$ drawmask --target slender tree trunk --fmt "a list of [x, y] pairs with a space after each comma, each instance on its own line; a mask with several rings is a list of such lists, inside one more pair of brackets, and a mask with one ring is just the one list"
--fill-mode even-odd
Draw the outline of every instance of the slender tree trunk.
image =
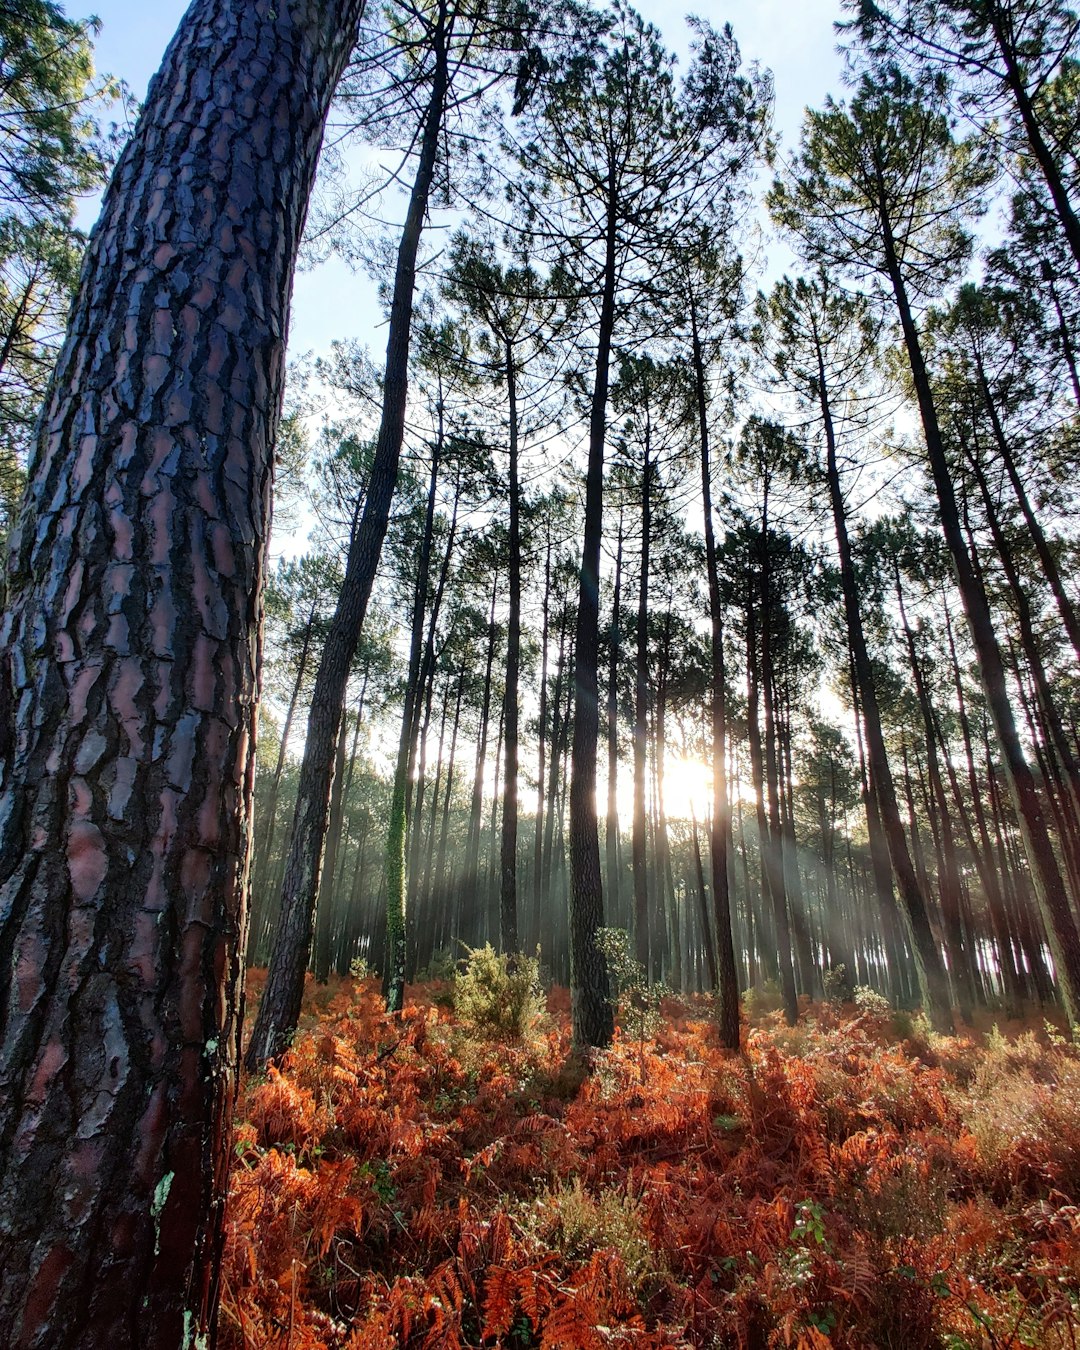
[[923, 722], [927, 751], [927, 770], [929, 782], [928, 805], [937, 807], [939, 847], [938, 887], [944, 921], [946, 942], [957, 1006], [964, 1021], [970, 1022], [974, 995], [970, 957], [963, 941], [960, 911], [960, 880], [951, 820], [938, 761], [933, 709], [904, 603], [898, 562], [893, 558], [896, 593], [909, 662]]
[[[710, 873], [715, 924], [716, 958], [715, 980], [718, 1002], [718, 1028], [721, 1045], [730, 1051], [739, 1049], [739, 991], [733, 939], [733, 921], [730, 882], [731, 819], [726, 772], [727, 746], [726, 674], [724, 652], [724, 611], [721, 597], [712, 500], [712, 471], [706, 369], [692, 290], [689, 297], [695, 401], [700, 461], [710, 619], [710, 705], [712, 785], [712, 809], [710, 823]], [[745, 900], [750, 905], [749, 889]]]
[[560, 776], [560, 760], [562, 743], [565, 738], [565, 726], [562, 709], [562, 705], [565, 692], [563, 681], [572, 657], [566, 653], [567, 630], [569, 619], [565, 606], [559, 617], [559, 653], [552, 702], [551, 752], [548, 782], [548, 811], [545, 825], [541, 885], [541, 898], [544, 905], [549, 907], [553, 859], [554, 833]]
[[117, 167], [87, 254], [66, 340], [46, 399], [12, 556], [0, 662], [0, 1319], [7, 1344], [31, 1350], [175, 1350], [214, 1335], [239, 1032], [262, 605], [271, 473], [294, 264], [330, 98], [354, 41], [362, 5], [356, 0], [197, 0], [188, 10]]
[[605, 843], [608, 910], [613, 922], [618, 922], [622, 909], [620, 890], [620, 849], [617, 795], [618, 775], [618, 666], [620, 655], [620, 619], [623, 551], [623, 515], [620, 509], [616, 554], [611, 623], [609, 633], [609, 662], [607, 688], [607, 743], [608, 763]]
[[978, 374], [984, 405], [990, 419], [995, 444], [1043, 570], [1044, 575], [1052, 593], [1076, 656], [1080, 661], [1080, 618], [1067, 592], [1056, 560], [1032, 506], [999, 416], [998, 410], [982, 366], [981, 358], [976, 356]]
[[249, 1071], [256, 1071], [286, 1046], [299, 1018], [321, 865], [336, 743], [348, 678], [380, 557], [396, 483], [404, 429], [416, 259], [437, 158], [449, 77], [445, 38], [445, 11], [440, 7], [435, 40], [436, 62], [421, 135], [419, 159], [397, 256], [383, 388], [382, 418], [362, 516], [349, 550], [344, 581], [315, 681], [274, 945], [267, 980], [245, 1059]]
[[251, 918], [248, 940], [248, 960], [261, 953], [264, 932], [269, 920], [269, 894], [271, 887], [272, 851], [276, 828], [276, 814], [287, 749], [287, 745], [307, 668], [315, 611], [313, 603], [305, 629], [298, 665], [282, 729], [277, 759], [265, 807], [265, 826], [261, 844], [256, 844], [253, 859], [258, 863], [251, 889]]
[[315, 975], [318, 982], [324, 984], [328, 981], [331, 964], [335, 903], [334, 887], [337, 853], [341, 835], [344, 809], [344, 784], [347, 737], [347, 719], [343, 717], [339, 732], [329, 818], [325, 865], [322, 873], [317, 906], [315, 944]]
[[480, 883], [479, 872], [479, 854], [483, 807], [483, 782], [486, 765], [492, 682], [497, 635], [495, 616], [498, 587], [498, 574], [493, 577], [488, 626], [488, 641], [478, 736], [477, 754], [472, 786], [470, 809], [463, 868], [461, 876], [460, 899], [463, 906], [467, 896], [474, 898]]
[[571, 1019], [574, 1043], [580, 1046], [606, 1046], [613, 1032], [607, 965], [595, 937], [604, 920], [596, 799], [597, 740], [599, 731], [598, 642], [599, 602], [599, 571], [603, 523], [603, 474], [611, 346], [614, 327], [616, 276], [614, 190], [612, 183], [607, 225], [606, 252], [592, 396], [579, 595], [575, 631], [574, 699], [569, 803]]
[[551, 536], [549, 527], [546, 543], [544, 589], [542, 612], [541, 663], [539, 697], [538, 732], [537, 807], [535, 821], [533, 892], [534, 911], [538, 918], [541, 913], [543, 849], [543, 832], [545, 813], [545, 761], [548, 715], [548, 650], [550, 622], [551, 557]]
[[820, 397], [827, 452], [827, 477], [839, 557], [849, 643], [865, 733], [869, 774], [869, 797], [877, 811], [907, 923], [921, 996], [934, 1025], [940, 1030], [952, 1029], [947, 979], [940, 953], [931, 931], [925, 893], [907, 846], [885, 745], [873, 671], [866, 644], [848, 532], [846, 510], [838, 470], [836, 440], [824, 374], [823, 354], [818, 347]]
[[1003, 661], [994, 630], [986, 594], [974, 571], [963, 537], [955, 491], [942, 441], [930, 381], [887, 220], [883, 219], [887, 260], [906, 345], [945, 536], [969, 626], [988, 705], [1002, 753], [1008, 781], [1054, 959], [1062, 1000], [1071, 1027], [1080, 1027], [1080, 938], [1069, 905], [1058, 863], [1052, 847], [1038, 791], [1019, 738], [1009, 698]]
[[518, 423], [515, 363], [512, 344], [507, 340], [505, 356], [509, 407], [509, 606], [506, 667], [503, 708], [503, 730], [505, 755], [501, 851], [500, 924], [501, 947], [505, 954], [518, 952], [517, 851], [518, 821], [518, 688], [520, 659], [521, 587], [520, 492], [518, 477]]
[[648, 618], [651, 516], [652, 467], [647, 435], [641, 481], [641, 543], [635, 651], [635, 692], [633, 742], [633, 768], [632, 868], [634, 900], [634, 934], [636, 959], [647, 973], [651, 972], [650, 955], [650, 914], [646, 849], [646, 766], [648, 735]]
[[[966, 762], [972, 814], [978, 834], [977, 842], [971, 835], [970, 825], [966, 825], [969, 836], [969, 844], [985, 893], [993, 930], [998, 946], [1005, 990], [1007, 1012], [1014, 1017], [1019, 1014], [1025, 991], [1017, 969], [1010, 938], [1010, 932], [1002, 884], [996, 868], [975, 764], [971, 731], [949, 610], [943, 596], [942, 604]], [[961, 803], [961, 792], [950, 764], [950, 775], [958, 808], [966, 822]]]
[[1013, 96], [1030, 148], [1043, 176], [1076, 264], [1080, 268], [1080, 220], [1074, 211], [1060, 166], [1045, 138], [1037, 116], [1034, 102], [1025, 82], [1025, 74], [1018, 59], [1015, 42], [1006, 31], [1001, 13], [992, 5], [987, 7], [987, 18], [993, 31], [1005, 68], [1005, 82]]
[[406, 854], [409, 819], [409, 769], [414, 759], [425, 626], [428, 602], [435, 508], [442, 447], [441, 438], [436, 441], [432, 456], [424, 522], [413, 603], [408, 670], [391, 797], [384, 869], [386, 892], [386, 950], [383, 974], [383, 988], [388, 1012], [400, 1013], [404, 1000], [406, 941], [405, 933], [407, 876]]

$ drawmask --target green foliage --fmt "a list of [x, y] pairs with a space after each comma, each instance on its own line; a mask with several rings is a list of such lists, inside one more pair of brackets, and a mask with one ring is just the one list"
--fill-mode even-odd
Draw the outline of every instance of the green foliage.
[[454, 1008], [460, 1020], [480, 1036], [523, 1041], [535, 1031], [545, 1014], [545, 1001], [539, 978], [539, 960], [519, 954], [511, 955], [496, 953], [489, 943], [480, 948], [470, 950], [464, 970], [456, 974], [454, 981]]
[[85, 241], [73, 223], [76, 198], [104, 184], [111, 152], [94, 115], [122, 91], [115, 82], [95, 76], [91, 49], [96, 20], [70, 20], [52, 0], [22, 0], [0, 7], [0, 530], [8, 529], [22, 491], [22, 465], [64, 330]]
[[892, 1009], [888, 999], [868, 986], [857, 986], [853, 992], [853, 1000], [860, 1013], [883, 1017], [891, 1015]]
[[625, 1034], [640, 1044], [650, 1036], [655, 1034], [661, 1024], [660, 1005], [666, 991], [662, 985], [649, 983], [646, 971], [633, 955], [629, 935], [626, 930], [615, 928], [602, 928], [597, 931], [597, 945], [605, 958], [614, 988], [614, 1004]]
[[767, 979], [744, 991], [741, 1001], [748, 1018], [756, 1018], [777, 1010], [783, 1005], [783, 999], [779, 986], [772, 979]]
[[556, 1251], [570, 1260], [581, 1261], [596, 1251], [611, 1249], [619, 1255], [632, 1286], [639, 1287], [659, 1266], [644, 1228], [644, 1218], [640, 1202], [630, 1193], [603, 1187], [594, 1197], [576, 1176], [570, 1183], [549, 1190], [521, 1208], [515, 1217], [523, 1233], [542, 1248]]
[[852, 997], [852, 988], [849, 975], [844, 964], [840, 963], [824, 972], [823, 983], [825, 998], [831, 1003], [842, 1004]]

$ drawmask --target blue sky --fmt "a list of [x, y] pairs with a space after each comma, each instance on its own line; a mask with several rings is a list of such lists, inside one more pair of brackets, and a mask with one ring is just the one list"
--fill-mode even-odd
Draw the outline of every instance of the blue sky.
[[[840, 16], [839, 0], [750, 0], [722, 5], [713, 0], [700, 0], [689, 8], [716, 25], [730, 20], [746, 60], [755, 60], [773, 70], [776, 90], [776, 124], [784, 148], [795, 146], [804, 107], [819, 105], [827, 92], [840, 92], [840, 64], [832, 22]], [[359, 336], [371, 343], [374, 355], [381, 355], [373, 288], [367, 278], [351, 275], [342, 263], [332, 261], [298, 274], [293, 302], [290, 353], [325, 352], [333, 338]], [[90, 6], [70, 0], [67, 9], [74, 17], [96, 13], [103, 24], [97, 45], [98, 68], [124, 79], [141, 99], [184, 12], [186, 0], [100, 0]], [[685, 49], [684, 6], [660, 0], [639, 0], [638, 9], [659, 28], [672, 48]], [[769, 250], [773, 255], [787, 252], [773, 243]]]

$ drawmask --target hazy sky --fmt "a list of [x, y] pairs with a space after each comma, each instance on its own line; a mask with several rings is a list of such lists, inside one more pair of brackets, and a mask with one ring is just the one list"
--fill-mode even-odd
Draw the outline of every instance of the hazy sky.
[[[833, 23], [840, 15], [839, 0], [743, 0], [743, 4], [719, 4], [714, 0], [701, 0], [689, 8], [715, 25], [730, 21], [746, 60], [755, 60], [773, 70], [776, 94], [776, 125], [782, 148], [794, 146], [804, 107], [819, 105], [827, 91], [840, 92], [840, 63]], [[378, 317], [374, 310], [374, 290], [366, 278], [351, 275], [342, 263], [330, 262], [298, 275], [293, 302], [290, 353], [325, 352], [333, 338], [359, 336], [372, 343], [373, 355], [380, 356], [381, 338], [371, 330]], [[96, 12], [103, 24], [97, 45], [98, 68], [124, 79], [141, 99], [186, 7], [186, 0], [98, 0], [92, 4], [69, 0], [68, 11], [74, 16]], [[672, 48], [685, 50], [684, 6], [658, 0], [639, 0], [638, 9], [661, 30]]]

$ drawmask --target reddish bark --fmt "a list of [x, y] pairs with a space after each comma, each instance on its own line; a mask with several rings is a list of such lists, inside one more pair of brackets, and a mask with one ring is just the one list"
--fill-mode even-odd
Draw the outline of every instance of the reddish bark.
[[107, 194], [40, 427], [26, 501], [12, 547], [12, 598], [3, 629], [0, 730], [0, 1325], [12, 1347], [177, 1347], [213, 1330], [238, 1039], [262, 599], [271, 477], [293, 268], [331, 93], [353, 43], [363, 0], [195, 0], [181, 25]]

